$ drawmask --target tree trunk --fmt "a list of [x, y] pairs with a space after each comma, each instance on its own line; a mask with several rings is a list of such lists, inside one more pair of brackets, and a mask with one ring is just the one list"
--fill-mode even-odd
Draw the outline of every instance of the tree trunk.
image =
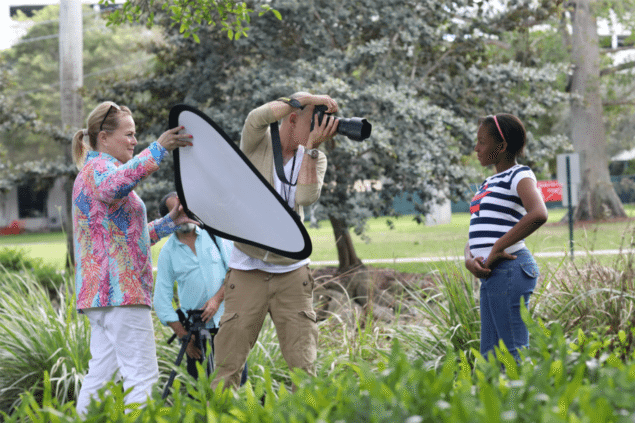
[[579, 201], [574, 214], [575, 220], [594, 220], [612, 217], [625, 217], [625, 211], [611, 183], [608, 168], [608, 158], [606, 152], [606, 134], [603, 120], [602, 99], [599, 82], [600, 74], [600, 59], [596, 20], [591, 7], [598, 2], [594, 0], [576, 0], [572, 20], [572, 56], [574, 67], [571, 90], [572, 139], [575, 150], [580, 156], [581, 176], [582, 182], [579, 195]]
[[338, 273], [343, 273], [353, 268], [362, 266], [362, 261], [357, 257], [350, 233], [347, 226], [342, 220], [330, 215], [329, 218], [332, 225], [338, 254], [339, 266]]

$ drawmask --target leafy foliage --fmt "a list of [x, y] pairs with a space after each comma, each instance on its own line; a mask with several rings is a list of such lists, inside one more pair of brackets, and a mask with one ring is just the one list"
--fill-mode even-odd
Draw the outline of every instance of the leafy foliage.
[[10, 272], [19, 272], [23, 274], [31, 274], [40, 285], [52, 291], [55, 291], [61, 288], [64, 281], [64, 275], [55, 265], [46, 263], [41, 259], [34, 259], [29, 257], [24, 250], [13, 248], [0, 248], [0, 269]]
[[[279, 350], [273, 327], [269, 320], [250, 357], [249, 384], [238, 391], [211, 391], [207, 377], [193, 383], [181, 365], [172, 395], [165, 401], [158, 399], [179, 347], [162, 342], [171, 332], [154, 319], [161, 378], [152, 401], [126, 415], [121, 384], [110, 383], [90, 407], [87, 421], [197, 421], [207, 416], [213, 421], [408, 421], [483, 421], [512, 420], [532, 422], [553, 421], [630, 421], [635, 415], [630, 393], [635, 386], [635, 329], [631, 320], [625, 319], [620, 327], [610, 331], [601, 331], [602, 321], [593, 320], [584, 326], [572, 326], [570, 322], [585, 322], [577, 307], [570, 307], [568, 293], [552, 292], [547, 288], [561, 276], [550, 275], [544, 284], [546, 292], [537, 293], [524, 317], [530, 330], [530, 349], [524, 351], [524, 360], [517, 364], [502, 346], [497, 361], [485, 362], [475, 348], [478, 341], [478, 304], [473, 291], [474, 281], [461, 264], [447, 264], [437, 272], [437, 294], [412, 291], [403, 301], [415, 316], [410, 323], [377, 324], [370, 314], [347, 324], [335, 316], [320, 324], [320, 351], [315, 379], [299, 373], [289, 374]], [[0, 393], [4, 421], [77, 421], [73, 400], [88, 362], [88, 321], [75, 311], [75, 300], [64, 284], [51, 304], [49, 294], [32, 276], [3, 271], [0, 276]], [[615, 309], [611, 298], [594, 303], [595, 315], [610, 320]], [[626, 283], [620, 306], [625, 317], [633, 307], [632, 287]], [[553, 320], [544, 306], [556, 303], [570, 312]], [[624, 256], [613, 274], [627, 273], [633, 257]], [[606, 291], [620, 289], [620, 279], [605, 279]], [[19, 267], [20, 255], [7, 253], [5, 261]], [[547, 316], [549, 322], [532, 321], [532, 316]], [[287, 389], [292, 382], [299, 388], [292, 394]], [[580, 281], [580, 274], [570, 274], [571, 282]]]
[[[237, 40], [242, 36], [247, 36], [248, 27], [243, 26], [251, 21], [250, 13], [254, 11], [248, 8], [246, 2], [237, 2], [233, 0], [200, 0], [196, 2], [185, 0], [148, 0], [141, 2], [128, 0], [121, 7], [114, 10], [108, 17], [109, 24], [120, 24], [126, 22], [139, 22], [144, 20], [148, 27], [153, 27], [155, 19], [155, 10], [167, 11], [172, 26], [177, 26], [180, 33], [187, 38], [191, 36], [196, 43], [200, 42], [197, 32], [205, 25], [213, 27], [220, 23], [222, 32], [226, 33], [228, 38]], [[260, 9], [260, 15], [271, 11], [278, 19], [282, 19], [280, 13], [266, 4], [261, 4]], [[116, 0], [99, 0], [102, 5], [113, 7]]]
[[[566, 339], [558, 325], [546, 326], [540, 322], [529, 321], [529, 328], [536, 347], [529, 351], [518, 365], [504, 348], [498, 351], [497, 360], [486, 361], [478, 357], [473, 369], [464, 354], [449, 351], [440, 368], [427, 368], [420, 359], [414, 361], [395, 343], [383, 362], [375, 368], [365, 363], [349, 363], [337, 368], [337, 376], [324, 371], [314, 378], [294, 372], [293, 379], [298, 388], [293, 394], [283, 388], [273, 391], [269, 376], [253, 385], [249, 383], [236, 394], [219, 389], [212, 391], [207, 380], [203, 377], [196, 386], [188, 387], [188, 396], [177, 391], [169, 404], [156, 398], [148, 402], [145, 407], [126, 414], [120, 386], [111, 384], [103, 390], [99, 401], [91, 404], [87, 417], [91, 421], [149, 422], [188, 421], [247, 422], [318, 422], [322, 421], [373, 422], [399, 421], [410, 422], [434, 421], [469, 422], [515, 421], [523, 422], [630, 421], [635, 415], [631, 394], [635, 388], [635, 356], [621, 361], [616, 355], [607, 355], [599, 359], [594, 358], [595, 344], [577, 344]], [[31, 393], [24, 394], [20, 407], [10, 416], [5, 416], [5, 421], [60, 422], [80, 421], [71, 407], [62, 405], [52, 393], [47, 377], [41, 406]]]
[[48, 389], [52, 389], [52, 394], [61, 403], [74, 399], [88, 365], [89, 353], [89, 341], [88, 323], [76, 313], [74, 296], [69, 292], [67, 283], [55, 291], [56, 295], [55, 304], [51, 302], [49, 290], [44, 287], [31, 275], [27, 273], [22, 275], [7, 271], [3, 267], [0, 271], [0, 308], [2, 312], [0, 319], [0, 410], [7, 412], [20, 402], [20, 394], [27, 392], [36, 397], [40, 397], [44, 388], [42, 376], [46, 371], [50, 377]]
[[[282, 21], [268, 14], [252, 22], [249, 38], [241, 38], [233, 42], [208, 28], [200, 28], [198, 45], [171, 30], [166, 33], [168, 43], [156, 51], [159, 61], [154, 72], [146, 77], [132, 79], [123, 83], [112, 79], [111, 87], [96, 94], [101, 99], [114, 99], [129, 104], [138, 97], [135, 93], [144, 93], [145, 102], [135, 102], [135, 120], [156, 136], [165, 128], [167, 109], [181, 101], [200, 108], [214, 119], [233, 139], [238, 140], [243, 121], [251, 109], [273, 99], [301, 90], [330, 94], [339, 102], [341, 117], [366, 116], [373, 125], [373, 134], [367, 142], [357, 143], [341, 137], [325, 147], [329, 160], [325, 187], [318, 207], [313, 210], [316, 218], [333, 217], [362, 233], [366, 218], [391, 212], [392, 198], [406, 192], [421, 199], [416, 211], [425, 214], [433, 202], [461, 196], [475, 172], [465, 164], [472, 147], [478, 116], [503, 110], [518, 114], [532, 128], [535, 120], [547, 113], [563, 98], [556, 85], [557, 67], [531, 68], [516, 62], [489, 62], [485, 45], [488, 16], [470, 1], [443, 1], [404, 2], [387, 0], [345, 1], [340, 2], [277, 0], [251, 2], [252, 7], [269, 4], [283, 15]], [[153, 187], [164, 187], [159, 181], [171, 180], [172, 170], [166, 166], [141, 189], [148, 199], [158, 199], [162, 195]], [[381, 181], [381, 190], [360, 193], [352, 189], [357, 181]], [[546, 157], [563, 144], [538, 143], [535, 151]], [[497, 24], [506, 17], [496, 16]]]

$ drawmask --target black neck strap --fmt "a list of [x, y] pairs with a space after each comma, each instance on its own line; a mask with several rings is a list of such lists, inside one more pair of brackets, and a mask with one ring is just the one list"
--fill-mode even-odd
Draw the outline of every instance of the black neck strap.
[[[281, 182], [288, 185], [293, 186], [297, 186], [297, 179], [295, 184], [288, 181], [284, 173], [284, 169], [282, 153], [282, 149], [279, 132], [278, 122], [274, 122], [270, 124], [270, 130], [271, 134], [275, 169], [278, 177]], [[293, 173], [290, 178], [293, 179]]]

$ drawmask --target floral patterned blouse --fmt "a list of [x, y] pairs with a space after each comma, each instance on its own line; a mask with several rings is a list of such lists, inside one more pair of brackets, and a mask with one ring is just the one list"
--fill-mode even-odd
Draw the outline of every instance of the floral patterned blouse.
[[169, 215], [148, 224], [145, 204], [133, 190], [137, 184], [157, 169], [167, 152], [158, 142], [154, 143], [124, 164], [108, 154], [89, 150], [84, 167], [80, 171], [73, 185], [73, 229], [76, 267], [75, 272], [77, 304], [79, 310], [86, 308], [129, 305], [152, 305], [153, 276], [150, 245], [175, 231], [176, 226]]

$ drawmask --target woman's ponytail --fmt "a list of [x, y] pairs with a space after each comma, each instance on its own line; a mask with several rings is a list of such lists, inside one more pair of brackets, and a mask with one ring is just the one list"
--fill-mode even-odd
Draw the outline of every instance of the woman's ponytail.
[[75, 164], [79, 170], [83, 167], [89, 147], [84, 140], [86, 133], [83, 129], [76, 132], [72, 140], [72, 154], [73, 160]]

